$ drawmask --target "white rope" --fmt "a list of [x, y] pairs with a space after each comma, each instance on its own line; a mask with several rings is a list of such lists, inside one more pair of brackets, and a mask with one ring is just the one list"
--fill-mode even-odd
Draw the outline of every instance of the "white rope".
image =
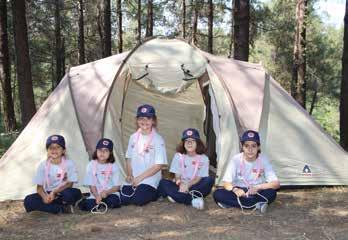
[[262, 204], [268, 204], [268, 202], [269, 202], [267, 198], [261, 194], [257, 192], [256, 195], [257, 195], [264, 199], [266, 201], [264, 202], [258, 202], [250, 206], [246, 206], [242, 205], [241, 200], [240, 202], [240, 197], [237, 197], [237, 200], [240, 207], [243, 213], [244, 213], [244, 209], [249, 209], [253, 208], [252, 212], [254, 212], [256, 209], [257, 204], [261, 203]]
[[188, 192], [191, 194], [192, 199], [197, 198], [203, 198], [203, 194], [199, 191], [195, 190], [192, 190]]
[[95, 206], [91, 209], [91, 213], [94, 214], [104, 214], [108, 211], [108, 207], [106, 203], [105, 202], [101, 202], [101, 203]]
[[134, 186], [132, 186], [133, 192], [129, 195], [123, 192], [123, 188], [124, 186], [123, 184], [120, 188], [120, 194], [126, 197], [130, 197], [129, 198], [133, 196], [135, 193], [136, 187]]

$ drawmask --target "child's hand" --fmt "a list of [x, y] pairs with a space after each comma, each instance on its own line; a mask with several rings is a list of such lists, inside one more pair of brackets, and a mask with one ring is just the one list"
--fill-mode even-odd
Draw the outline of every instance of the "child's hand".
[[259, 190], [257, 186], [251, 186], [250, 188], [249, 186], [248, 192], [246, 194], [247, 196], [251, 195], [255, 195], [258, 191]]
[[45, 194], [43, 198], [42, 198], [44, 203], [47, 204], [49, 204], [51, 202], [48, 194]]
[[177, 186], [178, 184], [178, 187], [181, 183], [181, 180], [179, 179], [178, 178], [175, 182]]
[[97, 196], [96, 197], [96, 204], [100, 204], [102, 201], [102, 199], [100, 195], [99, 195]]
[[186, 183], [181, 183], [179, 186], [179, 192], [186, 193], [189, 191], [188, 186]]
[[139, 185], [141, 181], [142, 180], [138, 177], [134, 178], [133, 177], [132, 185], [135, 187]]
[[133, 182], [134, 177], [131, 175], [127, 175], [126, 180], [126, 182], [131, 183]]
[[246, 196], [246, 194], [243, 189], [238, 188], [234, 188], [233, 190], [233, 194], [234, 192], [237, 196], [238, 197], [242, 197]]
[[108, 195], [106, 191], [103, 191], [100, 193], [100, 197], [103, 199], [105, 199]]
[[51, 192], [47, 195], [47, 199], [48, 203], [54, 202], [53, 201], [55, 198], [55, 192], [53, 191]]

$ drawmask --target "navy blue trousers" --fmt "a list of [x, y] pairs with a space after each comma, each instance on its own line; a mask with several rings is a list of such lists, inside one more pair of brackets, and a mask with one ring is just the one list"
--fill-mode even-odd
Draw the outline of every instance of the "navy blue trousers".
[[[122, 193], [120, 194], [121, 198], [121, 205], [127, 205], [131, 204], [139, 206], [142, 206], [152, 201], [156, 201], [158, 197], [157, 189], [149, 185], [145, 184], [141, 184], [137, 186], [135, 191], [134, 191], [132, 186], [128, 185], [124, 185], [122, 188]], [[128, 195], [129, 196], [124, 196], [124, 195]]]
[[[192, 197], [190, 193], [185, 193], [179, 192], [179, 186], [174, 182], [172, 180], [162, 179], [160, 182], [158, 190], [159, 192], [159, 196], [164, 197], [170, 196], [172, 199], [179, 203], [184, 203], [182, 204], [190, 205], [192, 200]], [[195, 184], [190, 187], [189, 191], [194, 190], [201, 192], [204, 197], [205, 197], [210, 193], [214, 183], [214, 179], [213, 178], [209, 176], [210, 177], [203, 177], [199, 182]]]
[[24, 206], [27, 212], [36, 211], [41, 211], [55, 214], [59, 213], [63, 211], [63, 206], [66, 205], [72, 205], [81, 198], [81, 192], [79, 189], [73, 188], [68, 188], [59, 193], [59, 194], [56, 199], [52, 202], [48, 204], [44, 203], [43, 200], [39, 194], [37, 193], [32, 194], [25, 197], [24, 202]]
[[[240, 208], [240, 206], [237, 200], [237, 198], [236, 194], [231, 191], [227, 191], [226, 189], [218, 189], [214, 192], [213, 196], [216, 203], [220, 202], [221, 203], [229, 207], [233, 207]], [[252, 208], [256, 203], [261, 202], [265, 202], [265, 199], [258, 195], [250, 195], [247, 197], [240, 197], [240, 200], [241, 204], [247, 208]], [[262, 195], [268, 200], [268, 203], [271, 203], [276, 199], [277, 191], [273, 189], [265, 189], [258, 192]], [[246, 192], [247, 192], [247, 188], [241, 188]]]
[[[115, 194], [111, 194], [101, 200], [107, 205], [109, 209], [114, 208], [119, 208], [121, 205], [119, 196]], [[84, 211], [91, 211], [97, 204], [96, 205], [96, 200], [91, 198], [92, 199], [85, 199], [81, 201], [78, 205], [79, 208]]]

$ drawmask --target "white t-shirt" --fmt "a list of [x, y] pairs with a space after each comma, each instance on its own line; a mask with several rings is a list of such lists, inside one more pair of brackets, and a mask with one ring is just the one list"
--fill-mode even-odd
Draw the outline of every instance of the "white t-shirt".
[[[34, 184], [43, 186], [45, 191], [52, 191], [57, 188], [61, 185], [67, 182], [71, 182], [76, 183], [78, 180], [78, 175], [75, 163], [71, 160], [65, 159], [60, 165], [51, 163], [46, 160], [41, 162], [37, 170], [33, 180]], [[48, 183], [47, 181], [46, 177], [48, 179]]]
[[197, 169], [196, 176], [203, 177], [207, 177], [209, 173], [209, 161], [208, 157], [204, 154], [198, 155], [191, 157], [185, 154], [176, 153], [173, 158], [170, 169], [170, 172], [181, 175], [181, 179], [184, 180], [188, 181], [192, 180], [196, 167], [198, 167]]
[[[97, 190], [99, 193], [104, 190], [108, 190], [113, 187], [117, 186], [121, 186], [122, 184], [120, 177], [120, 170], [118, 166], [114, 163], [113, 164], [109, 163], [102, 164], [100, 163], [96, 160], [91, 160], [88, 164], [86, 168], [86, 173], [84, 181], [84, 185], [89, 186], [94, 186], [98, 189]], [[90, 198], [94, 198], [93, 193], [92, 195], [91, 193]]]
[[268, 159], [265, 155], [260, 154], [257, 160], [250, 162], [243, 159], [243, 153], [239, 153], [232, 158], [229, 163], [226, 170], [222, 180], [223, 181], [232, 183], [235, 186], [244, 187], [248, 187], [248, 185], [255, 185], [267, 182], [277, 181], [278, 179]]
[[[153, 129], [153, 137], [150, 143], [150, 135], [144, 135], [139, 132], [134, 133], [130, 137], [126, 154], [126, 158], [130, 160], [131, 164], [133, 177], [136, 177], [142, 174], [142, 173], [156, 164], [167, 164], [167, 161], [165, 145], [163, 138]], [[140, 182], [140, 184], [145, 184], [150, 185], [155, 188], [157, 188], [160, 180], [161, 180], [161, 170], [155, 174], [147, 178]], [[145, 145], [149, 145], [147, 149], [143, 149]]]

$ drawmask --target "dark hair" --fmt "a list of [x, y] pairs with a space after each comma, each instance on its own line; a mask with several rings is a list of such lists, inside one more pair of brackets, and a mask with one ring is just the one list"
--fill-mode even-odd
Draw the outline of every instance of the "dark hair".
[[[207, 150], [206, 147], [203, 142], [199, 139], [195, 139], [197, 145], [196, 149], [196, 153], [199, 154], [205, 154]], [[177, 145], [176, 150], [178, 152], [182, 154], [187, 154], [187, 152], [184, 146], [184, 142], [186, 141], [181, 140], [181, 142]]]
[[[115, 159], [112, 151], [110, 151], [110, 154], [108, 160], [107, 158], [107, 163], [114, 163], [115, 161]], [[93, 154], [92, 157], [93, 160], [97, 160], [97, 149], [96, 149]]]
[[[243, 152], [243, 146], [245, 142], [241, 142], [241, 145], [240, 152]], [[257, 154], [257, 158], [261, 152], [261, 149], [259, 148]], [[258, 147], [260, 147], [260, 143], [254, 142], [256, 143]]]
[[[146, 118], [151, 118], [153, 120], [153, 124], [152, 127], [157, 129], [157, 116], [152, 116], [154, 117], [148, 117]], [[137, 130], [139, 127], [137, 122], [138, 118], [136, 116], [135, 121], [136, 119], [135, 124]]]

